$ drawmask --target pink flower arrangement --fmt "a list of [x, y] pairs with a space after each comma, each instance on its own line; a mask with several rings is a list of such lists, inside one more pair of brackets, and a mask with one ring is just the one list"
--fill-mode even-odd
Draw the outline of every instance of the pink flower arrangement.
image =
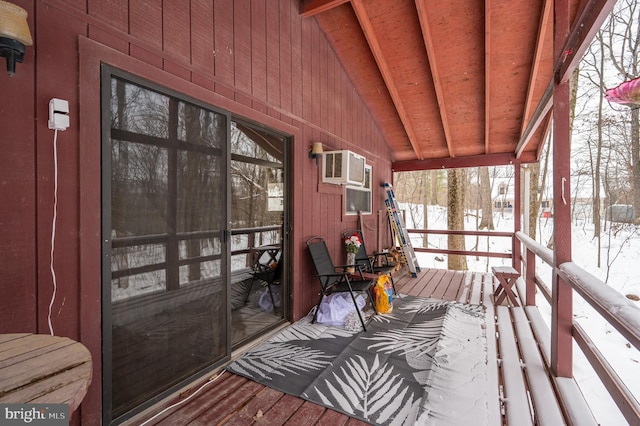
[[347, 238], [345, 238], [345, 244], [347, 253], [357, 253], [362, 243], [358, 235], [355, 234]]

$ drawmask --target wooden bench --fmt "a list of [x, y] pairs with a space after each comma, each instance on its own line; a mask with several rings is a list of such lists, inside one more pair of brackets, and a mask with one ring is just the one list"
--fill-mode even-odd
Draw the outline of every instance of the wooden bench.
[[[494, 309], [496, 319], [495, 328], [500, 337], [498, 341], [498, 361], [500, 373], [503, 411], [506, 424], [525, 425], [560, 425], [565, 424], [598, 425], [574, 378], [562, 378], [554, 377], [550, 370], [550, 331], [536, 306], [505, 306], [495, 305]], [[525, 292], [525, 281], [520, 277], [515, 279], [512, 287], [513, 293], [518, 293], [521, 299]]]

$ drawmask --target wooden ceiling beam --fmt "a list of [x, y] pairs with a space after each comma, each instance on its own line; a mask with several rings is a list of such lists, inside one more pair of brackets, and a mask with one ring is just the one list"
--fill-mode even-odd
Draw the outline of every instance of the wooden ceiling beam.
[[520, 159], [524, 153], [525, 149], [535, 132], [548, 114], [552, 107], [553, 103], [553, 96], [554, 82], [551, 80], [542, 97], [527, 126], [523, 133], [517, 146], [515, 152], [516, 157]]
[[[538, 74], [540, 70], [540, 63], [543, 53], [543, 47], [545, 38], [548, 29], [553, 27], [549, 24], [553, 18], [553, 0], [545, 0], [543, 5], [542, 14], [538, 30], [538, 34], [529, 81], [523, 116], [521, 131], [521, 135], [523, 134], [526, 128], [527, 120], [533, 107], [533, 99], [534, 91]], [[524, 149], [526, 145], [520, 148]], [[516, 155], [522, 154], [517, 152]]]
[[445, 102], [445, 98], [436, 58], [434, 43], [432, 38], [428, 20], [428, 15], [426, 9], [426, 2], [422, 0], [416, 0], [415, 2], [421, 28], [428, 58], [437, 100], [447, 147], [450, 158], [455, 156], [452, 145], [450, 127]]
[[552, 115], [550, 111], [547, 115], [546, 121], [544, 125], [545, 126], [544, 133], [543, 131], [544, 136], [539, 144], [537, 149], [536, 156], [539, 159], [541, 156], [543, 150], [546, 143], [545, 141], [548, 140], [551, 142], [551, 135]]
[[586, 50], [607, 17], [613, 8], [617, 0], [588, 0], [571, 26], [570, 32], [559, 55], [556, 59], [554, 67], [554, 74], [557, 81], [562, 82], [569, 79], [570, 75], [578, 64]]
[[361, 27], [382, 76], [400, 119], [404, 127], [410, 143], [418, 159], [425, 158], [419, 148], [415, 131], [403, 102], [401, 96], [384, 55], [370, 19], [362, 0], [352, 0], [351, 3]]
[[481, 155], [449, 158], [451, 157], [419, 160], [413, 160], [393, 162], [391, 166], [394, 173], [395, 172], [413, 171], [424, 170], [449, 169], [475, 167], [509, 165], [519, 161], [521, 164], [528, 163], [534, 163], [538, 161], [535, 154], [531, 152], [527, 152], [518, 160], [513, 153], [497, 154]]
[[315, 0], [307, 1], [301, 0], [301, 11], [300, 15], [305, 18], [310, 17], [346, 3], [350, 0]]

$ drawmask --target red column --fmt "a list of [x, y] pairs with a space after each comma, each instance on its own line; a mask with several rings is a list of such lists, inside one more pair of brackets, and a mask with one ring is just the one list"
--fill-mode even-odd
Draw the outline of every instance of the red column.
[[[569, 284], [563, 281], [556, 272], [558, 266], [567, 261], [571, 261], [571, 214], [570, 191], [570, 167], [571, 163], [570, 150], [570, 97], [569, 82], [556, 80], [554, 85], [553, 106], [553, 183], [554, 205], [554, 261], [551, 335], [551, 367], [554, 374], [560, 377], [572, 377], [572, 290]], [[555, 0], [554, 5], [555, 15], [554, 52], [556, 58], [563, 57], [562, 49], [569, 33], [569, 0]]]

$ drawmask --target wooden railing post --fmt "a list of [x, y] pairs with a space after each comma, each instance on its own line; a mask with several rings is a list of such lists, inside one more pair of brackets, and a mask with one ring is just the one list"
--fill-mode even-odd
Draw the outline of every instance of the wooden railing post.
[[526, 259], [526, 274], [525, 278], [526, 286], [526, 306], [536, 306], [535, 295], [536, 290], [535, 275], [535, 269], [536, 257], [535, 253], [525, 247]]
[[515, 237], [515, 233], [521, 231], [521, 165], [519, 161], [514, 163], [514, 201], [513, 206], [514, 228], [514, 234], [512, 242], [512, 266], [520, 273], [522, 273], [521, 245]]

